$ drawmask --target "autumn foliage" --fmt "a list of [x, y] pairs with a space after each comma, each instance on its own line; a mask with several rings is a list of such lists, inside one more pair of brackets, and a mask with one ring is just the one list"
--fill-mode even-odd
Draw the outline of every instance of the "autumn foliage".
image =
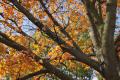
[[[104, 20], [110, 14], [107, 14], [107, 1], [114, 1], [112, 0], [57, 0], [1, 0], [0, 3], [0, 78], [8, 77], [14, 80], [18, 79], [23, 80], [30, 78], [34, 80], [40, 80], [53, 79], [58, 80], [58, 78], [66, 80], [73, 80], [75, 76], [75, 80], [80, 79], [86, 80], [91, 77], [93, 73], [93, 69], [99, 72], [102, 76], [108, 80], [108, 76], [101, 69], [107, 70], [109, 66], [106, 62], [106, 56], [103, 55], [105, 61], [101, 61], [98, 57], [97, 53], [102, 49], [104, 41], [102, 43], [102, 38], [104, 31], [103, 27], [107, 24]], [[120, 40], [117, 38], [114, 46], [117, 46], [115, 54], [118, 56], [119, 49], [118, 45]], [[120, 0], [115, 0], [119, 9], [120, 6]], [[90, 28], [94, 25], [97, 29], [95, 30]], [[119, 11], [114, 14], [119, 15]], [[119, 35], [119, 32], [115, 31], [116, 34]], [[96, 40], [92, 39], [97, 36]], [[111, 4], [115, 6], [115, 3]], [[116, 63], [120, 61], [118, 60]], [[98, 42], [97, 40], [98, 37]]]

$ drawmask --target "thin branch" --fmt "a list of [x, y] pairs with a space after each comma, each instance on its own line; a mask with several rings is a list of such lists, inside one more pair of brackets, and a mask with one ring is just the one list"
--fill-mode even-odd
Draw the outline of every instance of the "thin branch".
[[6, 35], [4, 33], [0, 32], [0, 42], [2, 42], [2, 43], [7, 45], [8, 46], [9, 46], [19, 51], [20, 51], [25, 54], [29, 57], [31, 58], [38, 63], [41, 64], [48, 70], [55, 75], [61, 79], [68, 80], [75, 80], [73, 78], [68, 76], [69, 75], [64, 74], [63, 71], [61, 71], [49, 63], [48, 60], [44, 59], [42, 59], [43, 61], [43, 63], [40, 63], [39, 61], [41, 58], [35, 54], [29, 49], [28, 49], [21, 45], [17, 43], [12, 40]]
[[64, 35], [68, 37], [69, 40], [72, 40], [73, 46], [77, 48], [76, 49], [80, 50], [81, 51], [78, 45], [77, 44], [71, 37], [65, 30], [65, 28], [64, 28], [59, 24], [48, 10], [42, 0], [39, 0], [39, 1], [44, 9], [44, 10], [53, 22], [56, 26], [58, 26], [60, 30]]
[[26, 37], [31, 41], [34, 41], [36, 43], [38, 42], [33, 38], [18, 28], [13, 26], [9, 23], [7, 21], [1, 20], [0, 21], [1, 23], [5, 24], [10, 28], [19, 33]]
[[75, 56], [78, 61], [83, 62], [88, 65], [92, 67], [96, 70], [100, 72], [101, 72], [100, 68], [100, 64], [96, 61], [92, 59], [91, 59], [85, 54], [81, 51], [77, 50], [73, 47], [72, 47], [65, 43], [65, 41], [60, 38], [61, 37], [56, 38], [56, 34], [53, 32], [47, 27], [46, 27], [37, 19], [27, 10], [22, 6], [20, 5], [21, 4], [16, 1], [17, 0], [13, 1], [9, 0], [20, 10], [18, 11], [20, 11], [33, 23], [42, 31], [48, 35], [51, 39], [58, 43], [58, 45], [60, 45], [63, 51], [67, 51], [68, 52], [72, 55]]

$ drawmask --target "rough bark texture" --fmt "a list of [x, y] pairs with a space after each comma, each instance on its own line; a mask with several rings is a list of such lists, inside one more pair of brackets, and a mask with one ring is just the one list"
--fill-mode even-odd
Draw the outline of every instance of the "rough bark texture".
[[76, 57], [77, 57], [77, 60], [81, 62], [85, 62], [84, 63], [91, 66], [91, 67], [95, 67], [93, 68], [100, 72], [101, 71], [100, 68], [100, 64], [96, 61], [92, 59], [91, 59], [81, 51], [75, 48], [71, 48], [73, 47], [67, 45], [65, 41], [59, 37], [57, 37], [55, 33], [51, 31], [48, 27], [46, 27], [37, 19], [26, 9], [22, 6], [16, 1], [12, 1], [10, 0], [19, 10], [21, 12], [33, 23], [42, 31], [46, 33], [50, 38], [61, 46], [62, 45], [64, 45], [64, 48], [63, 46], [61, 47], [63, 50], [64, 51], [70, 52], [70, 53]]
[[[55, 25], [59, 26], [60, 30], [68, 39], [72, 40], [72, 42], [73, 46], [69, 46], [64, 40], [59, 37], [47, 27], [46, 27], [37, 19], [25, 8], [16, 0], [8, 0], [21, 12], [34, 24], [42, 31], [45, 33], [54, 41], [61, 47], [64, 52], [68, 52], [75, 57], [76, 60], [84, 63], [98, 71], [106, 80], [120, 80], [120, 60], [117, 55], [115, 51], [114, 40], [114, 33], [116, 20], [116, 16], [117, 0], [107, 0], [107, 6], [106, 4], [107, 10], [106, 17], [106, 21], [104, 22], [101, 15], [101, 10], [100, 8], [101, 4], [100, 0], [98, 0], [99, 4], [99, 11], [95, 6], [95, 4], [97, 0], [93, 0], [95, 1], [93, 2], [89, 0], [81, 0], [85, 6], [87, 11], [87, 15], [91, 24], [91, 34], [93, 39], [92, 39], [94, 46], [96, 50], [96, 54], [100, 53], [100, 54], [103, 58], [102, 60], [98, 61], [96, 61], [90, 58], [85, 54], [82, 51], [75, 41], [73, 41], [73, 40], [70, 36], [55, 19], [45, 6], [45, 5], [42, 0], [39, 0], [39, 1], [44, 9], [44, 10], [48, 15]], [[62, 80], [74, 80], [72, 77], [67, 75], [62, 71], [58, 69], [54, 66], [50, 64], [48, 60], [43, 59], [43, 63], [42, 64], [45, 68], [47, 70], [42, 70], [28, 75], [18, 79], [23, 80], [43, 73], [49, 73], [53, 74]], [[4, 33], [0, 32], [0, 42], [1, 42], [19, 51], [24, 51], [24, 54], [28, 55], [30, 57], [35, 61], [39, 63], [39, 61], [41, 58], [33, 53], [28, 49], [21, 45], [15, 42], [5, 35]], [[101, 36], [97, 27], [102, 26], [100, 25], [104, 25], [103, 35]], [[25, 36], [28, 36], [26, 35], [22, 34]], [[101, 60], [101, 58], [99, 55], [98, 58], [100, 57]], [[101, 63], [102, 61], [102, 65]]]
[[119, 65], [120, 63], [117, 57], [116, 58], [114, 43], [114, 32], [115, 28], [116, 16], [117, 0], [107, 0], [107, 13], [106, 20], [104, 28], [104, 31], [102, 41], [102, 48], [104, 60], [105, 66], [105, 76], [106, 80], [120, 80], [120, 75], [117, 73], [120, 71], [120, 67]]

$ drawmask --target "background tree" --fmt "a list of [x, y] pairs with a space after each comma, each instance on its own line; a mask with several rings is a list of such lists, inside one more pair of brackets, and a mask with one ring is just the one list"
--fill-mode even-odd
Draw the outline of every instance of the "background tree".
[[[116, 32], [120, 29], [116, 27], [116, 19], [117, 21], [116, 14], [119, 18], [119, 0], [2, 0], [0, 3], [1, 7], [1, 11], [0, 13], [1, 17], [0, 22], [1, 23], [0, 30], [0, 59], [0, 71], [1, 76], [5, 76], [9, 77], [9, 76], [13, 79], [24, 80], [32, 77], [35, 79], [43, 79], [48, 78], [66, 80], [72, 80], [81, 79], [85, 80], [90, 79], [93, 73], [93, 69], [97, 71], [101, 76], [107, 80], [120, 80], [120, 69], [119, 46], [119, 32]], [[115, 34], [118, 34], [117, 38]]]

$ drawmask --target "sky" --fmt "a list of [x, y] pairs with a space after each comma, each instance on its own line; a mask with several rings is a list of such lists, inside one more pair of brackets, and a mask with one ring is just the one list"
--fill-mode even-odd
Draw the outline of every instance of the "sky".
[[[34, 31], [35, 30], [28, 31], [28, 29], [32, 28], [29, 26], [33, 26], [31, 27], [36, 28], [34, 24], [33, 24], [25, 17], [24, 21], [23, 22], [23, 28], [22, 26], [23, 31], [30, 35], [33, 35]], [[119, 28], [116, 29], [117, 34], [119, 30], [120, 31], [120, 14], [117, 14], [117, 18], [116, 25], [119, 26]], [[96, 76], [94, 76], [92, 80], [98, 80]], [[3, 11], [2, 7], [0, 7], [0, 13], [4, 12]], [[0, 21], [2, 19], [1, 15], [0, 17]], [[2, 24], [0, 24], [0, 29], [2, 26]], [[117, 10], [120, 11], [120, 9]], [[1, 32], [1, 28], [0, 30]], [[2, 0], [0, 0], [0, 1], [1, 1]]]

